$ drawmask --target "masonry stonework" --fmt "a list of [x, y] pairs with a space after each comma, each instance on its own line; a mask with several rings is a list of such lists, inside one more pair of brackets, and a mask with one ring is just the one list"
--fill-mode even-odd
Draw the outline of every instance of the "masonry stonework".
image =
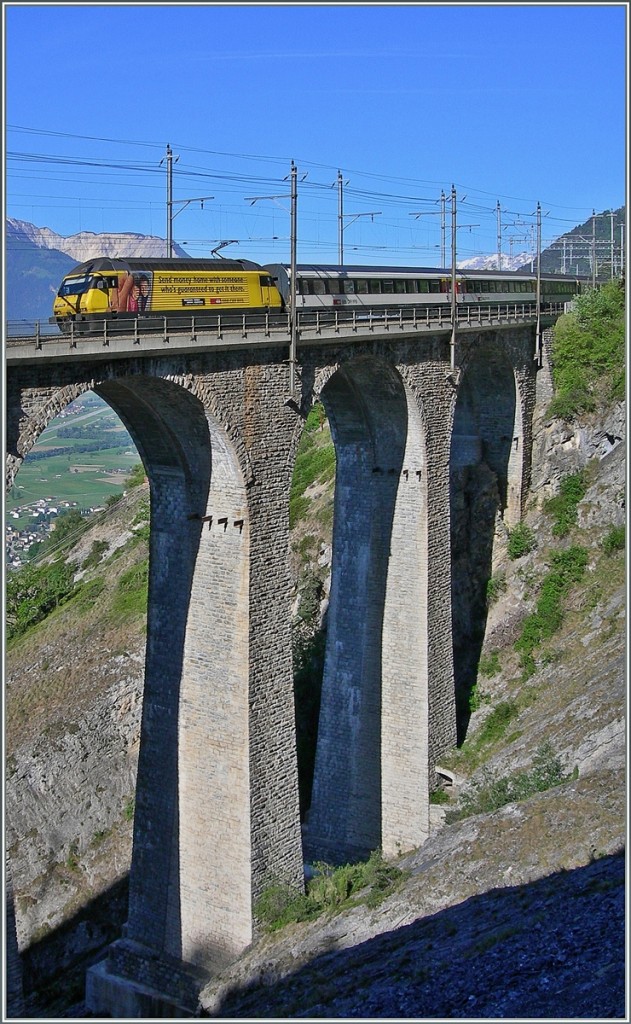
[[105, 398], [131, 431], [151, 485], [151, 530], [146, 667], [127, 933], [88, 979], [89, 1009], [114, 1016], [144, 1014], [156, 1003], [192, 1013], [200, 980], [236, 956], [257, 934], [252, 905], [270, 881], [303, 886], [303, 852], [299, 814], [292, 669], [289, 558], [289, 494], [298, 438], [311, 403], [322, 399], [331, 423], [337, 462], [331, 599], [313, 797], [305, 834], [304, 855], [339, 859], [363, 855], [380, 846], [388, 855], [422, 844], [429, 832], [429, 796], [438, 759], [455, 741], [454, 673], [451, 616], [450, 463], [486, 455], [506, 482], [507, 508], [517, 516], [527, 477], [535, 380], [532, 331], [515, 329], [472, 337], [460, 346], [458, 367], [451, 369], [446, 335], [301, 346], [297, 401], [286, 402], [288, 371], [278, 348], [257, 347], [187, 354], [9, 365], [7, 377], [7, 485], [46, 424], [71, 400], [90, 388]]

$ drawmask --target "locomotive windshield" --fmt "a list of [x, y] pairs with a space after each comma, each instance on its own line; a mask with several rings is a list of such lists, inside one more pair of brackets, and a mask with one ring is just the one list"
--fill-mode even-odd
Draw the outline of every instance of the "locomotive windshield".
[[57, 295], [64, 297], [71, 295], [78, 295], [84, 293], [91, 286], [92, 280], [91, 276], [86, 275], [81, 277], [71, 278], [66, 279], [62, 284]]

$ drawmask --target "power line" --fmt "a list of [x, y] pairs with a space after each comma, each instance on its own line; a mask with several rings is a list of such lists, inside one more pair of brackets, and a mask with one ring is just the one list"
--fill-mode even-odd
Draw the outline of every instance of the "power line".
[[[37, 136], [101, 142], [113, 145], [124, 145], [163, 149], [164, 144], [145, 140], [115, 139], [99, 136], [76, 135], [72, 133], [58, 132], [16, 125], [7, 125], [7, 131], [15, 131]], [[289, 163], [289, 157], [246, 153], [238, 153], [212, 150], [176, 143], [178, 150], [233, 159], [255, 160], [260, 162]], [[345, 167], [344, 174], [354, 174], [374, 180], [394, 182], [416, 186], [437, 187], [444, 185], [441, 181], [409, 178], [381, 174]], [[533, 205], [536, 200], [526, 197], [507, 196], [498, 190], [493, 192], [464, 184], [457, 185], [461, 191], [502, 198]], [[306, 167], [322, 168], [330, 172], [339, 169], [332, 166], [300, 158], [300, 164]], [[544, 201], [544, 205], [560, 210], [582, 210], [585, 218], [590, 215], [586, 208], [561, 205]], [[373, 198], [381, 194], [373, 192]]]

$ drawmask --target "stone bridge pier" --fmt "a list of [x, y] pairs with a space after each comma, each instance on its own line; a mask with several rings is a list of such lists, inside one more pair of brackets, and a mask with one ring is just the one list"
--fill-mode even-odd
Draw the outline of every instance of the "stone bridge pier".
[[[7, 483], [46, 425], [73, 399], [92, 389], [118, 413], [138, 446], [152, 490], [145, 680], [128, 916], [124, 935], [87, 977], [87, 1005], [92, 1012], [121, 1018], [191, 1015], [203, 982], [241, 952], [257, 934], [252, 906], [267, 883], [282, 882], [303, 889], [303, 859], [350, 860], [381, 847], [387, 856], [421, 845], [429, 834], [429, 799], [439, 758], [456, 740], [452, 548], [452, 507], [472, 501], [462, 476], [484, 464], [497, 479], [497, 512], [512, 522], [519, 520], [527, 478], [535, 376], [532, 331], [524, 328], [471, 336], [459, 349], [459, 366], [451, 371], [447, 336], [310, 345], [300, 349], [299, 392], [294, 403], [286, 400], [288, 372], [278, 348], [272, 346], [188, 354], [10, 365], [7, 377]], [[303, 843], [299, 813], [291, 642], [291, 582], [289, 574], [289, 495], [295, 456], [306, 415], [315, 399], [326, 407], [336, 451], [332, 583], [314, 783]]]

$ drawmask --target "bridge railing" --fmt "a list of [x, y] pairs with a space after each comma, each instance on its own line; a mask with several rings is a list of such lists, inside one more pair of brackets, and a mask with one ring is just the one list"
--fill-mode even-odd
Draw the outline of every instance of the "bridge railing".
[[[175, 321], [167, 317], [151, 317], [124, 322], [110, 319], [94, 320], [88, 324], [69, 321], [67, 328], [63, 333], [58, 326], [44, 321], [14, 320], [6, 322], [6, 344], [33, 343], [36, 349], [40, 349], [50, 342], [68, 341], [72, 349], [83, 341], [101, 341], [106, 347], [112, 338], [126, 339], [134, 345], [146, 340], [167, 340], [175, 335], [197, 341], [200, 335], [216, 340], [227, 337], [247, 339], [251, 335], [283, 341], [290, 333], [291, 325], [289, 313], [219, 314], [212, 319], [191, 316], [190, 321]], [[451, 309], [446, 306], [417, 306], [393, 308], [360, 307], [297, 311], [298, 336], [306, 340], [324, 333], [364, 334], [377, 330], [385, 332], [446, 330], [451, 328]], [[464, 329], [536, 322], [537, 308], [533, 302], [494, 304], [465, 304], [457, 306], [457, 328]], [[564, 312], [564, 302], [541, 304], [541, 316], [545, 319], [555, 319]]]

